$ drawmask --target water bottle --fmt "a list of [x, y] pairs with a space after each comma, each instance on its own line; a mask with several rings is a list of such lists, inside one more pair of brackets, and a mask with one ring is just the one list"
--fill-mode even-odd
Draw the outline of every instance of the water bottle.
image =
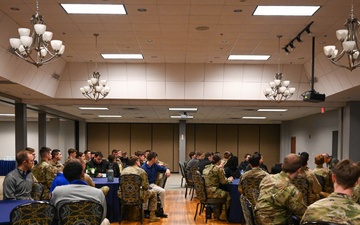
[[114, 172], [112, 167], [112, 163], [111, 165], [110, 163], [109, 168], [106, 175], [107, 175], [107, 181], [110, 182], [114, 182]]

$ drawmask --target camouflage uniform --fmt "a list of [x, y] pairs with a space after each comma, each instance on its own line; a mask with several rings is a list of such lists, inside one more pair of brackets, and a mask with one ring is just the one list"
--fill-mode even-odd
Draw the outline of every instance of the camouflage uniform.
[[306, 178], [307, 179], [309, 183], [308, 196], [308, 205], [309, 205], [320, 199], [319, 193], [322, 191], [322, 187], [318, 181], [315, 175], [310, 171], [308, 167], [304, 166], [303, 166], [300, 173], [299, 172], [298, 177]]
[[50, 198], [50, 189], [52, 182], [53, 181], [55, 177], [57, 172], [55, 168], [51, 166], [48, 162], [44, 161], [42, 161], [32, 168], [32, 172], [34, 176], [40, 184], [41, 183], [44, 187], [44, 192], [42, 196], [42, 199], [45, 200], [49, 200]]
[[142, 180], [142, 187], [144, 198], [145, 199], [149, 199], [149, 211], [156, 211], [157, 207], [157, 195], [155, 191], [153, 190], [149, 190], [149, 185], [148, 176], [146, 172], [142, 169], [140, 167], [134, 166], [131, 166], [124, 168], [121, 174], [121, 175], [130, 174], [135, 174], [140, 175], [140, 176]]
[[330, 222], [338, 224], [351, 224], [356, 225], [360, 224], [360, 205], [354, 202], [350, 196], [343, 194], [336, 193], [334, 192], [327, 197], [316, 202], [309, 206], [301, 220], [301, 224], [306, 222], [319, 221]]
[[57, 162], [49, 161], [49, 164], [56, 169], [57, 172], [63, 172], [64, 166], [63, 164], [58, 161]]
[[241, 183], [241, 182], [248, 177], [249, 177], [262, 180], [268, 173], [263, 170], [259, 167], [255, 167], [250, 170], [246, 172], [241, 176], [238, 187], [238, 191], [242, 194], [243, 193], [243, 189]]
[[296, 187], [292, 184], [290, 179], [286, 173], [282, 171], [278, 174], [265, 176], [260, 185], [260, 192], [258, 200], [255, 209], [256, 218], [259, 225], [280, 225], [287, 224], [292, 215], [298, 216], [296, 217], [301, 218], [306, 209], [306, 206], [303, 200], [303, 196]]
[[354, 201], [360, 204], [360, 183], [356, 186], [354, 187], [356, 188], [354, 188], [352, 197]]
[[[226, 205], [222, 204], [222, 214], [219, 219], [226, 220], [224, 217], [226, 211], [230, 205], [231, 198], [228, 192], [223, 190], [219, 188], [219, 184], [228, 184], [229, 182], [225, 176], [225, 174], [224, 169], [220, 167], [213, 164], [212, 164], [205, 166], [205, 167], [203, 171], [203, 175], [205, 179], [207, 197], [210, 198], [226, 198]], [[214, 216], [217, 217], [217, 215]]]
[[335, 190], [334, 189], [331, 176], [331, 172], [328, 168], [324, 168], [321, 164], [320, 166], [318, 165], [312, 172], [316, 175], [318, 175], [324, 177], [325, 182], [324, 191], [327, 193], [331, 193]]

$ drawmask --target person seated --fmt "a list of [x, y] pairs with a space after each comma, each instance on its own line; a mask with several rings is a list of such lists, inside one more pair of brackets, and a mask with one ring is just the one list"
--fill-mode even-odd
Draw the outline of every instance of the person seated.
[[189, 160], [185, 161], [184, 164], [184, 168], [186, 168], [188, 162], [194, 158], [196, 154], [196, 152], [195, 151], [191, 151], [189, 154]]
[[103, 206], [104, 211], [103, 212], [101, 225], [110, 225], [109, 220], [105, 218], [107, 213], [107, 206], [105, 197], [102, 191], [96, 188], [87, 185], [85, 181], [83, 180], [84, 176], [84, 171], [83, 167], [79, 161], [76, 160], [66, 163], [63, 172], [64, 175], [67, 181], [68, 180], [70, 184], [56, 187], [52, 193], [52, 196], [50, 200], [50, 203], [55, 206], [59, 212], [60, 207], [65, 203], [74, 201], [79, 200], [84, 200], [93, 201], [99, 203]]
[[194, 170], [198, 170], [199, 166], [200, 160], [202, 160], [204, 156], [202, 152], [201, 151], [197, 151], [194, 158], [189, 161], [186, 166], [185, 171], [188, 179], [191, 180], [192, 180], [192, 177], [191, 170], [196, 169]]
[[[261, 158], [259, 154], [255, 154], [251, 156], [249, 160], [249, 163], [252, 168], [252, 169], [246, 172], [241, 176], [238, 187], [238, 191], [242, 194], [244, 194], [244, 190], [247, 188], [254, 188], [258, 190], [259, 190], [259, 186], [256, 187], [252, 186], [243, 186], [243, 182], [249, 179], [255, 179], [260, 183], [263, 178], [268, 175], [268, 173], [259, 168]], [[247, 197], [253, 204], [255, 201], [256, 200], [252, 201], [253, 197], [246, 194], [245, 193], [245, 197]]]
[[251, 154], [246, 153], [244, 156], [244, 161], [239, 164], [238, 169], [242, 175], [246, 170], [246, 169], [249, 164], [249, 160], [251, 156]]
[[145, 153], [139, 150], [135, 152], [135, 155], [139, 158], [141, 166], [145, 163], [146, 159], [145, 161]]
[[168, 217], [168, 215], [164, 213], [163, 208], [164, 210], [165, 202], [165, 189], [164, 189], [156, 184], [156, 180], [157, 174], [158, 172], [165, 173], [165, 174], [168, 178], [171, 174], [170, 170], [167, 167], [157, 164], [157, 153], [153, 151], [149, 153], [147, 158], [147, 162], [142, 165], [141, 168], [144, 169], [148, 176], [148, 181], [150, 186], [159, 196], [161, 204], [161, 208], [158, 212], [156, 216], [164, 218]]
[[224, 156], [225, 159], [226, 157], [226, 162], [224, 165], [225, 176], [228, 177], [232, 177], [236, 179], [238, 179], [240, 176], [241, 175], [239, 170], [238, 169], [238, 157], [233, 155], [231, 152], [227, 151], [225, 151]]
[[333, 192], [333, 185], [331, 177], [331, 170], [328, 169], [323, 167], [325, 160], [324, 156], [321, 154], [319, 154], [315, 156], [314, 160], [316, 167], [312, 172], [318, 177], [319, 176], [323, 178], [324, 183], [320, 185], [322, 185], [322, 191], [320, 192], [320, 196], [322, 197], [326, 197]]
[[106, 173], [109, 167], [109, 162], [105, 160], [103, 160], [103, 154], [100, 152], [95, 152], [94, 158], [93, 158], [88, 162], [86, 164], [86, 168], [95, 168], [95, 177], [103, 177], [103, 174], [107, 174]]
[[202, 175], [202, 173], [206, 165], [210, 165], [212, 160], [213, 154], [212, 152], [209, 152], [205, 153], [204, 159], [200, 160], [199, 165], [199, 170]]
[[226, 199], [226, 204], [223, 204], [221, 210], [217, 205], [214, 212], [214, 218], [221, 220], [226, 221], [226, 212], [230, 204], [231, 199], [230, 194], [226, 191], [219, 188], [219, 184], [227, 184], [233, 181], [233, 177], [226, 178], [225, 175], [224, 170], [221, 165], [221, 156], [218, 154], [214, 154], [210, 165], [207, 165], [203, 171], [203, 175], [205, 179], [207, 198], [222, 198]]
[[69, 148], [68, 151], [68, 157], [65, 161], [65, 163], [71, 159], [72, 159], [76, 158], [77, 152], [77, 150], [73, 148]]
[[302, 160], [300, 156], [295, 154], [289, 154], [284, 159], [281, 172], [278, 174], [265, 176], [260, 184], [260, 193], [255, 208], [255, 213], [257, 224], [262, 225], [281, 225], [288, 224], [294, 214], [297, 218], [301, 218], [307, 207], [300, 192], [291, 182], [291, 180], [295, 179], [301, 170]]
[[62, 154], [60, 150], [58, 149], [53, 149], [51, 153], [52, 157], [50, 161], [49, 160], [49, 164], [55, 168], [57, 172], [62, 172], [64, 167], [62, 163], [60, 162], [62, 158]]
[[[266, 172], [269, 173], [267, 166], [265, 165], [263, 161], [264, 161], [262, 154], [259, 152], [254, 152], [254, 154], [259, 154], [261, 156], [260, 165], [259, 167]], [[251, 166], [249, 165], [248, 165], [245, 170], [244, 172], [246, 172], [250, 170], [251, 170]]]
[[308, 199], [307, 197], [308, 205], [309, 205], [316, 201], [320, 199], [320, 195], [319, 195], [322, 190], [322, 187], [314, 174], [314, 173], [311, 172], [307, 166], [309, 158], [309, 154], [307, 152], [303, 152], [299, 154], [302, 159], [302, 169], [298, 175], [298, 177], [300, 177], [304, 178], [308, 181], [309, 185], [308, 192]]
[[332, 178], [334, 185], [334, 192], [326, 198], [319, 200], [308, 207], [305, 213], [302, 218], [301, 223], [302, 224], [306, 222], [314, 222], [319, 221], [332, 223], [337, 224], [360, 224], [360, 205], [355, 202], [352, 197], [353, 188], [357, 185], [359, 181], [360, 171], [360, 167], [355, 163], [350, 160], [346, 159], [339, 162], [333, 169], [332, 174]]
[[33, 154], [26, 150], [22, 150], [16, 154], [16, 158], [17, 168], [8, 173], [4, 179], [3, 184], [3, 200], [32, 200], [31, 194], [32, 188], [34, 182], [34, 178], [31, 170], [34, 165], [34, 159]]
[[121, 175], [132, 174], [136, 174], [140, 176], [142, 180], [142, 184], [141, 184], [144, 196], [144, 200], [145, 202], [149, 201], [148, 206], [148, 211], [144, 206], [145, 210], [145, 217], [149, 218], [149, 222], [156, 222], [161, 220], [157, 216], [156, 218], [155, 212], [157, 209], [157, 195], [155, 191], [151, 189], [149, 184], [148, 177], [147, 173], [140, 167], [141, 162], [138, 156], [131, 156], [129, 160], [129, 166], [127, 167], [123, 170]]
[[271, 172], [269, 173], [273, 174], [276, 174], [281, 172], [282, 170], [282, 163], [275, 163], [271, 168]]
[[53, 181], [57, 173], [57, 170], [49, 164], [49, 160], [50, 161], [52, 156], [51, 153], [51, 149], [48, 147], [42, 147], [40, 150], [40, 154], [41, 160], [37, 165], [33, 167], [32, 172], [37, 181], [43, 185], [44, 189], [44, 191], [41, 199], [44, 200], [48, 200], [50, 197], [50, 188]]

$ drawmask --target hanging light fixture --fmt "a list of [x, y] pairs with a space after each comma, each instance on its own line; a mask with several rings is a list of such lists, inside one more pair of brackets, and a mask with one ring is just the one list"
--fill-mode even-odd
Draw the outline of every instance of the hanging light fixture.
[[[46, 31], [46, 27], [45, 22], [43, 18], [39, 13], [38, 0], [36, 0], [36, 12], [29, 21], [34, 25], [34, 30], [30, 37], [30, 29], [26, 28], [19, 28], [18, 31], [21, 38], [10, 38], [10, 44], [14, 52], [17, 56], [38, 67], [39, 67], [62, 55], [65, 50], [65, 46], [63, 45], [61, 40], [52, 40], [53, 33], [49, 31]], [[50, 43], [52, 50], [48, 47]]]
[[[340, 54], [334, 45], [324, 46], [324, 53], [332, 63], [339, 67], [345, 68], [351, 71], [360, 65], [360, 61], [358, 60], [360, 43], [358, 35], [359, 29], [359, 23], [358, 19], [354, 17], [353, 1], [351, 1], [351, 11], [350, 18], [347, 19], [344, 25], [347, 29], [341, 29], [336, 31], [337, 38], [342, 44], [343, 49]], [[345, 59], [340, 62], [344, 55], [347, 55], [347, 63]]]
[[[106, 80], [100, 80], [100, 74], [97, 70], [97, 62], [95, 65], [95, 71], [94, 71], [91, 79], [87, 80], [88, 84], [89, 85], [80, 88], [80, 90], [85, 97], [96, 101], [100, 100], [104, 98], [108, 95], [110, 91], [110, 87], [106, 86], [107, 82]], [[96, 33], [94, 34], [95, 38], [95, 46], [97, 49], [97, 37], [100, 35]]]
[[279, 49], [278, 70], [274, 78], [275, 78], [274, 81], [269, 82], [270, 88], [265, 88], [264, 93], [265, 97], [269, 99], [270, 100], [274, 100], [278, 102], [284, 101], [290, 98], [294, 94], [295, 90], [295, 88], [289, 87], [291, 88], [287, 87], [290, 85], [290, 81], [286, 80], [282, 81], [283, 76], [280, 70], [280, 40], [282, 36], [278, 34]]

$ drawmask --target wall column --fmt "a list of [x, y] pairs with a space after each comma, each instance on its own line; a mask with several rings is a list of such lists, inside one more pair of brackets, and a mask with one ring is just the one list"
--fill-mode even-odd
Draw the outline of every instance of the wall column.
[[46, 146], [46, 113], [44, 112], [39, 112], [38, 115], [38, 149], [40, 150], [41, 148]]
[[360, 161], [359, 149], [360, 143], [359, 132], [360, 134], [360, 102], [348, 102], [346, 107], [344, 108], [343, 119], [343, 134], [342, 142], [343, 140], [342, 147], [342, 155], [338, 155], [340, 159], [345, 159], [347, 158], [352, 160], [355, 162]]
[[18, 152], [26, 148], [27, 146], [27, 105], [23, 103], [17, 103], [19, 102], [15, 103], [15, 151]]
[[186, 120], [180, 120], [179, 123], [179, 160], [180, 162], [184, 162], [185, 161], [186, 149]]

